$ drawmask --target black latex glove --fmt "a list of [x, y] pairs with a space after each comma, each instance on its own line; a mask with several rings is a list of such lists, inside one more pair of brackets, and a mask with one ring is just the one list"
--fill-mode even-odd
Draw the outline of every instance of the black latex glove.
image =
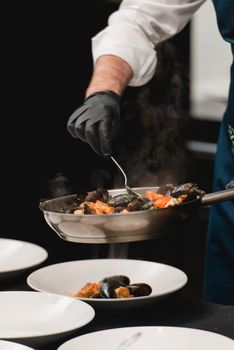
[[120, 126], [120, 96], [111, 91], [101, 91], [93, 94], [86, 98], [82, 106], [81, 106], [68, 118], [67, 129], [72, 136], [88, 143], [97, 154], [107, 157], [111, 155], [112, 151], [112, 142]]

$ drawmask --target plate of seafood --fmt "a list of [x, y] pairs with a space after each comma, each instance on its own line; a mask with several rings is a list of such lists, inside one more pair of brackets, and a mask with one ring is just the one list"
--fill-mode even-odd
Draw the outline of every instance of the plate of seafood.
[[188, 279], [186, 274], [179, 269], [168, 265], [144, 260], [124, 259], [89, 259], [83, 260], [69, 261], [51, 265], [41, 268], [33, 272], [28, 276], [27, 281], [28, 285], [34, 290], [63, 295], [67, 296], [87, 302], [96, 309], [118, 309], [133, 308], [155, 302], [180, 289], [186, 284]]
[[37, 266], [43, 262], [47, 259], [48, 255], [47, 251], [43, 248], [33, 243], [12, 239], [0, 238], [0, 252], [1, 250], [0, 259], [0, 281], [10, 277], [14, 277], [19, 274], [23, 273], [29, 269]]
[[179, 327], [149, 326], [147, 327], [127, 327], [104, 330], [82, 335], [69, 340], [59, 346], [58, 350], [94, 349], [97, 350], [122, 350], [129, 349], [140, 350], [144, 349], [151, 350], [189, 350], [221, 350], [233, 350], [234, 346], [234, 341], [227, 337], [213, 332], [191, 328]]
[[200, 206], [205, 205], [209, 205], [227, 200], [234, 199], [234, 189], [229, 189], [222, 191], [206, 194], [194, 183], [187, 183], [176, 186], [168, 184], [157, 187], [142, 187], [133, 189], [141, 196], [135, 197], [126, 193], [126, 189], [113, 189], [109, 190], [102, 188], [89, 192], [84, 192], [72, 195], [65, 196], [47, 200], [40, 203], [40, 208], [48, 225], [57, 233], [60, 238], [73, 242], [82, 243], [111, 243], [130, 242], [151, 239], [160, 238], [173, 232], [173, 227], [191, 215]]

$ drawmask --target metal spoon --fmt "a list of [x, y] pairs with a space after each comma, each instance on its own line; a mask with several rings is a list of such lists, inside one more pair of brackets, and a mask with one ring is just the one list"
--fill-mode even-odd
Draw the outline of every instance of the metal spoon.
[[133, 196], [136, 197], [142, 197], [142, 196], [129, 187], [127, 183], [127, 177], [125, 173], [121, 167], [118, 163], [114, 158], [113, 156], [110, 157], [112, 160], [117, 166], [123, 175], [124, 177], [125, 184], [125, 188], [128, 194]]

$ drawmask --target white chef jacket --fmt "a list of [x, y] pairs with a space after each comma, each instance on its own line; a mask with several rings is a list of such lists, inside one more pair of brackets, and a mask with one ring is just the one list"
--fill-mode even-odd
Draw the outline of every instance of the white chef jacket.
[[182, 30], [197, 10], [206, 0], [123, 0], [118, 10], [113, 13], [109, 18], [107, 27], [92, 38], [92, 52], [94, 64], [98, 57], [108, 54], [118, 56], [127, 62], [131, 67], [133, 71], [133, 76], [128, 86], [141, 86], [148, 82], [154, 74], [157, 62], [156, 49], [157, 44], [173, 36]]

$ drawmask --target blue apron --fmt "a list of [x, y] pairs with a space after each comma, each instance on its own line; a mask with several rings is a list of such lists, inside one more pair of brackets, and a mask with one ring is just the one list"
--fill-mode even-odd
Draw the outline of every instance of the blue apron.
[[[208, 233], [207, 249], [206, 253], [205, 262], [204, 289], [204, 298], [209, 301], [217, 303], [234, 305], [234, 201], [228, 201], [212, 206], [209, 224]], [[228, 183], [234, 178], [234, 62], [231, 68], [231, 81], [229, 95], [228, 105], [221, 124], [219, 135], [217, 152], [215, 162], [215, 166], [213, 190], [216, 191], [223, 190]], [[226, 41], [230, 43], [231, 49], [234, 57], [234, 0], [213, 0], [216, 12], [219, 29], [222, 36]]]

